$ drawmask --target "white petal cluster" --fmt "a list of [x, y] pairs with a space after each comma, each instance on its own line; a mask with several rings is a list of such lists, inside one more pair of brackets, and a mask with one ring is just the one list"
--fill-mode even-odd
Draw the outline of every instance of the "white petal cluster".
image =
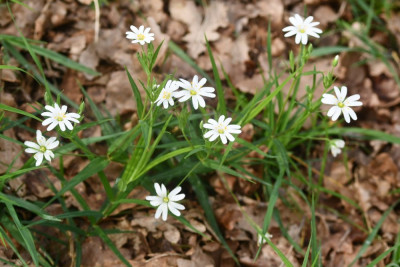
[[203, 87], [207, 81], [207, 78], [202, 78], [199, 82], [197, 74], [193, 78], [192, 82], [182, 79], [178, 83], [183, 90], [177, 92], [176, 97], [179, 98], [179, 102], [183, 102], [188, 100], [191, 98], [194, 109], [197, 110], [199, 106], [205, 108], [205, 102], [203, 97], [215, 98], [217, 96], [213, 93], [215, 89], [211, 87]]
[[261, 234], [258, 234], [257, 246], [258, 245], [259, 246], [263, 245], [266, 241], [267, 238], [269, 240], [274, 236], [268, 233], [265, 233], [264, 238], [263, 237]]
[[175, 92], [179, 87], [178, 83], [176, 81], [168, 80], [166, 84], [162, 90], [161, 91], [155, 103], [156, 103], [159, 107], [162, 103], [165, 110], [166, 109], [168, 108], [168, 105], [173, 106], [174, 104], [173, 96], [174, 97], [176, 97], [177, 92]]
[[295, 13], [294, 17], [290, 17], [289, 20], [292, 24], [294, 26], [289, 26], [284, 28], [283, 31], [287, 33], [283, 36], [288, 37], [295, 35], [295, 40], [296, 44], [299, 44], [300, 42], [304, 45], [306, 45], [308, 41], [308, 35], [318, 38], [321, 37], [318, 35], [322, 33], [321, 29], [314, 27], [320, 24], [319, 22], [311, 22], [313, 21], [313, 17], [311, 16], [307, 17], [304, 21], [303, 19], [300, 15], [296, 14]]
[[331, 117], [332, 120], [335, 121], [337, 120], [341, 113], [343, 113], [346, 122], [350, 124], [350, 118], [357, 121], [357, 115], [351, 107], [356, 106], [362, 106], [362, 102], [357, 100], [359, 100], [361, 95], [357, 94], [351, 96], [346, 99], [347, 93], [347, 87], [342, 85], [341, 89], [335, 86], [334, 89], [336, 96], [329, 94], [323, 94], [323, 99], [322, 97], [321, 102], [325, 104], [334, 105], [329, 110], [327, 114], [328, 117]]
[[67, 106], [64, 105], [60, 108], [56, 102], [54, 106], [54, 107], [48, 105], [44, 106], [47, 111], [48, 112], [43, 112], [41, 115], [45, 117], [49, 117], [42, 122], [42, 125], [45, 126], [49, 125], [47, 129], [47, 131], [51, 131], [53, 129], [58, 125], [62, 131], [65, 131], [67, 127], [70, 130], [74, 129], [71, 123], [72, 122], [79, 123], [79, 121], [80, 115], [76, 113], [67, 113]]
[[41, 130], [37, 130], [36, 133], [36, 137], [37, 143], [36, 143], [29, 141], [25, 141], [24, 143], [27, 147], [24, 152], [31, 153], [35, 153], [34, 158], [36, 161], [36, 166], [39, 166], [42, 162], [44, 157], [49, 163], [53, 157], [54, 159], [54, 154], [51, 150], [55, 148], [59, 145], [59, 141], [57, 141], [55, 137], [52, 137], [47, 140], [46, 139], [42, 134]]
[[345, 145], [345, 143], [344, 141], [339, 139], [335, 139], [330, 142], [330, 146], [331, 152], [333, 156], [334, 157], [335, 157], [339, 154], [340, 154]]
[[150, 201], [150, 204], [155, 207], [158, 207], [155, 214], [155, 218], [157, 219], [162, 215], [162, 220], [167, 221], [168, 209], [173, 215], [180, 216], [181, 214], [179, 210], [184, 210], [185, 208], [184, 206], [175, 202], [184, 199], [185, 194], [177, 194], [181, 191], [181, 187], [177, 187], [168, 194], [165, 186], [162, 183], [161, 186], [157, 183], [155, 183], [154, 186], [157, 196], [146, 196], [146, 200]]
[[204, 134], [204, 138], [209, 138], [210, 141], [214, 141], [219, 136], [223, 144], [227, 144], [227, 139], [232, 142], [236, 139], [231, 135], [234, 134], [240, 134], [241, 132], [241, 126], [239, 125], [229, 125], [229, 124], [232, 120], [232, 118], [226, 118], [226, 120], [224, 115], [223, 115], [219, 117], [218, 121], [217, 121], [213, 119], [209, 119], [208, 122], [203, 125], [203, 127], [211, 130]]
[[152, 43], [150, 42], [154, 40], [154, 33], [150, 33], [151, 28], [146, 28], [146, 30], [142, 24], [139, 28], [139, 29], [132, 25], [131, 24], [130, 28], [132, 31], [133, 32], [128, 31], [127, 33], [126, 31], [126, 38], [132, 40], [132, 43], [140, 43], [138, 44], [143, 45], [146, 43]]

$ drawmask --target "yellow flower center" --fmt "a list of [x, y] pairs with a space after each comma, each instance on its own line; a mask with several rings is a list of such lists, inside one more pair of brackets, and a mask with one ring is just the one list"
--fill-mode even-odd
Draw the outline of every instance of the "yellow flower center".
[[142, 34], [138, 34], [137, 37], [138, 40], [144, 40], [145, 38], [146, 37]]
[[197, 95], [197, 91], [193, 89], [190, 90], [190, 95], [193, 95], [191, 96], [196, 95]]
[[168, 203], [169, 202], [169, 198], [168, 197], [164, 197], [163, 200], [164, 203]]
[[224, 126], [220, 124], [219, 123], [217, 132], [220, 134], [224, 134], [224, 133], [227, 128], [228, 127], [224, 127]]
[[300, 33], [305, 33], [306, 31], [305, 27], [303, 26], [299, 26], [298, 29]]
[[171, 95], [172, 94], [168, 92], [164, 92], [163, 95], [163, 99], [170, 99]]
[[66, 117], [65, 113], [59, 113], [61, 114], [57, 114], [59, 115], [54, 118], [59, 121], [63, 121]]
[[342, 108], [345, 106], [343, 102], [339, 102], [338, 105], [341, 109]]
[[45, 146], [41, 146], [39, 149], [39, 151], [43, 153], [46, 152], [47, 148]]

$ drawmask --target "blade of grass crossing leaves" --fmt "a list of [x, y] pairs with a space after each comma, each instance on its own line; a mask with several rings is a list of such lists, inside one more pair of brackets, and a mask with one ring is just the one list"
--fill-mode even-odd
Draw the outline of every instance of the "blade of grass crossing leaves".
[[192, 67], [199, 73], [204, 77], [214, 86], [215, 86], [215, 83], [213, 79], [204, 71], [184, 52], [181, 48], [172, 41], [169, 41], [168, 46], [175, 54]]
[[128, 131], [122, 133], [122, 135], [118, 138], [113, 140], [113, 141], [107, 152], [107, 156], [110, 158], [119, 158], [117, 157], [124, 153], [127, 148], [132, 145], [132, 144], [135, 138], [136, 139], [140, 132], [139, 131], [139, 125], [136, 125], [135, 127]]
[[96, 233], [106, 244], [114, 253], [126, 266], [130, 266], [131, 267], [131, 265], [125, 258], [121, 253], [119, 250], [111, 240], [98, 225], [94, 225], [94, 230]]
[[123, 192], [125, 191], [128, 184], [136, 179], [136, 173], [139, 171], [137, 166], [139, 161], [143, 155], [144, 147], [144, 143], [145, 141], [143, 135], [139, 138], [139, 139], [131, 156], [125, 169], [120, 181], [119, 181], [118, 185], [119, 189]]
[[142, 119], [144, 114], [144, 108], [141, 96], [138, 88], [132, 77], [129, 72], [127, 68], [125, 66], [125, 70], [127, 74], [132, 90], [136, 101], [138, 114], [139, 115], [139, 119]]
[[[14, 17], [14, 15], [11, 9], [8, 0], [6, 3], [10, 15], [18, 32], [20, 36], [19, 37], [15, 37], [11, 35], [14, 38], [8, 40], [13, 45], [12, 41], [14, 40], [23, 41], [20, 43], [20, 47], [25, 48], [27, 49], [30, 55], [38, 68], [40, 73], [43, 78], [44, 83], [43, 83], [45, 87], [46, 93], [48, 96], [48, 100], [52, 103], [46, 103], [51, 105], [53, 104], [53, 100], [51, 96], [51, 92], [48, 86], [48, 83], [42, 66], [34, 51], [33, 51], [31, 46], [23, 35], [18, 26]], [[4, 35], [0, 35], [0, 39], [5, 36], [6, 37], [8, 36]]]
[[28, 62], [21, 53], [12, 46], [13, 45], [9, 43], [5, 41], [4, 40], [3, 44], [6, 49], [10, 52], [17, 61], [27, 69], [32, 71], [35, 78], [43, 84], [47, 84], [47, 85], [53, 93], [60, 96], [62, 100], [72, 107], [76, 109], [80, 109], [78, 105], [63, 94], [54, 86], [47, 82], [47, 80], [41, 76], [38, 72], [33, 66], [33, 65]]
[[187, 147], [177, 150], [170, 152], [164, 155], [160, 156], [155, 159], [145, 167], [145, 169], [139, 174], [141, 175], [145, 174], [148, 171], [159, 164], [169, 159], [182, 154], [190, 152], [190, 151], [199, 147], [201, 146], [195, 146], [193, 147]]
[[216, 84], [217, 97], [218, 99], [217, 112], [220, 114], [226, 114], [226, 107], [224, 91], [223, 90], [221, 81], [216, 63], [209, 43], [206, 36], [205, 35], [206, 44], [212, 66], [214, 76]]
[[82, 242], [79, 240], [75, 240], [74, 245], [75, 243], [75, 265], [76, 267], [80, 267], [81, 266], [82, 258], [82, 244], [81, 246]]
[[308, 265], [307, 266], [310, 250], [311, 245], [311, 241], [310, 239], [309, 245], [308, 245], [306, 253], [304, 257], [303, 264], [302, 262], [302, 267], [307, 267]]
[[0, 103], [0, 109], [11, 112], [19, 114], [30, 117], [41, 122], [42, 120], [34, 115], [19, 109], [8, 106]]
[[[37, 54], [47, 58], [64, 66], [68, 68], [89, 74], [89, 75], [98, 76], [100, 73], [90, 68], [76, 62], [61, 54], [43, 47], [28, 43], [31, 41], [23, 37], [18, 37], [11, 35], [0, 34], [0, 40], [5, 40], [13, 45], [21, 48], [25, 48], [31, 53]], [[38, 63], [35, 61], [36, 65]], [[35, 54], [36, 59], [38, 60], [36, 56]]]
[[303, 255], [304, 253], [304, 251], [302, 249], [299, 244], [297, 244], [289, 234], [286, 228], [285, 228], [281, 219], [279, 210], [275, 209], [273, 213], [273, 217], [274, 219], [278, 224], [282, 234], [290, 243], [296, 250], [299, 254]]
[[66, 192], [72, 189], [77, 185], [95, 174], [103, 170], [109, 163], [110, 162], [106, 159], [102, 158], [96, 158], [92, 161], [80, 172], [64, 185], [61, 190], [57, 192], [57, 194], [45, 205], [47, 206], [55, 200]]
[[271, 46], [272, 48], [271, 27], [271, 23], [269, 20], [268, 24], [267, 41], [267, 53], [268, 59], [269, 73], [271, 77], [271, 71], [273, 70], [272, 61], [272, 53]]
[[269, 239], [265, 239], [265, 240], [272, 248], [275, 252], [280, 258], [285, 265], [287, 267], [293, 267], [293, 264], [287, 258], [282, 251], [277, 248], [274, 243], [272, 243]]
[[[392, 255], [392, 262], [394, 262], [395, 263], [400, 262], [400, 247], [397, 247], [395, 251]], [[396, 239], [395, 244], [400, 244], [400, 231], [399, 229]]]
[[398, 200], [388, 209], [387, 209], [379, 220], [376, 224], [372, 231], [364, 242], [363, 245], [352, 262], [350, 263], [349, 267], [353, 266], [358, 260], [358, 259], [362, 257], [362, 256], [366, 251], [368, 247], [372, 244], [372, 242], [377, 234], [383, 223], [386, 218], [390, 213], [400, 202], [400, 200]]
[[[366, 267], [372, 267], [379, 266], [379, 264], [378, 263], [383, 260], [394, 250], [398, 249], [400, 246], [399, 242], [398, 244], [393, 247], [390, 248], [382, 253], [367, 265]], [[393, 267], [397, 267], [399, 266], [398, 263], [400, 262], [394, 262], [394, 263], [385, 266], [389, 267], [393, 265]]]
[[4, 182], [5, 181], [9, 179], [17, 177], [25, 173], [35, 170], [40, 169], [45, 167], [43, 166], [37, 166], [39, 167], [34, 167], [21, 169], [13, 172], [11, 173], [5, 174], [1, 176], [0, 177], [0, 181]]
[[[96, 104], [95, 104], [87, 93], [86, 91], [80, 83], [78, 83], [81, 90], [85, 97], [88, 101], [91, 108], [98, 121], [100, 121], [104, 120], [104, 117], [98, 108]], [[112, 127], [107, 121], [106, 123], [100, 124], [101, 130], [102, 128], [103, 135], [109, 135], [114, 133], [115, 132]]]
[[345, 135], [354, 137], [355, 138], [358, 136], [362, 135], [368, 139], [376, 139], [396, 144], [400, 144], [400, 137], [394, 136], [381, 131], [374, 130], [361, 128], [352, 127], [348, 128], [344, 128], [330, 128], [327, 130], [327, 134], [331, 135], [335, 134], [340, 135], [346, 134]]
[[282, 89], [290, 80], [294, 77], [295, 73], [293, 73], [282, 82], [275, 90], [264, 99], [256, 106], [251, 109], [249, 109], [249, 113], [244, 115], [239, 124], [242, 125], [246, 124], [249, 122], [266, 107], [269, 103]]
[[6, 245], [9, 246], [24, 266], [29, 266], [20, 254], [18, 250], [15, 246], [13, 242], [5, 231], [1, 225], [0, 228], [0, 233], [7, 243]]
[[43, 210], [34, 204], [23, 199], [15, 197], [11, 195], [6, 195], [0, 192], [0, 201], [4, 203], [7, 203], [14, 206], [18, 206], [25, 209], [35, 213], [41, 217], [46, 220], [58, 221], [62, 221], [61, 220], [55, 217], [45, 213]]
[[192, 185], [195, 192], [197, 196], [197, 198], [205, 213], [207, 220], [222, 244], [237, 264], [239, 265], [239, 261], [238, 260], [230, 248], [223, 236], [220, 230], [212, 208], [210, 204], [208, 199], [208, 195], [204, 186], [202, 182], [199, 177], [196, 176], [198, 175], [191, 175], [193, 176], [189, 177], [189, 181]]
[[[262, 230], [263, 234], [267, 233], [268, 231], [269, 225], [271, 221], [276, 202], [279, 196], [279, 190], [281, 186], [285, 172], [288, 171], [289, 166], [288, 166], [286, 153], [282, 148], [278, 140], [274, 140], [274, 149], [275, 147], [278, 158], [277, 156], [277, 161], [279, 169], [279, 173], [269, 198], [267, 211], [264, 217]], [[261, 247], [257, 250], [256, 259], [261, 251]]]
[[311, 241], [310, 239], [311, 245], [311, 258], [312, 262], [318, 262], [320, 263], [316, 265], [318, 266], [322, 266], [320, 256], [319, 258], [320, 252], [319, 254], [320, 249], [318, 245], [317, 235], [317, 231], [315, 213], [315, 198], [313, 194], [312, 198], [311, 215]]
[[23, 69], [10, 65], [0, 65], [0, 69], [16, 70], [20, 71], [28, 75], [34, 79], [39, 83], [38, 79], [37, 81], [36, 79], [32, 74]]
[[9, 204], [10, 203], [5, 203], [10, 215], [12, 218], [24, 242], [25, 247], [29, 253], [35, 265], [35, 266], [39, 266], [39, 260], [38, 256], [39, 254], [37, 250], [36, 249], [33, 238], [29, 230], [22, 225], [14, 208], [13, 205]]
[[328, 46], [326, 47], [321, 47], [313, 48], [313, 50], [311, 54], [311, 57], [320, 57], [333, 54], [338, 54], [342, 52], [347, 52], [353, 50], [355, 50], [354, 49], [344, 46]]

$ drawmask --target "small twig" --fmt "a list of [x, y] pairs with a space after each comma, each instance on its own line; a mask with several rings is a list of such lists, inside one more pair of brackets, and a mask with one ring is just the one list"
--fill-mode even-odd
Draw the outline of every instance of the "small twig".
[[92, 0], [94, 1], [95, 11], [95, 37], [94, 42], [96, 43], [98, 42], [100, 26], [100, 12], [99, 1], [97, 0]]

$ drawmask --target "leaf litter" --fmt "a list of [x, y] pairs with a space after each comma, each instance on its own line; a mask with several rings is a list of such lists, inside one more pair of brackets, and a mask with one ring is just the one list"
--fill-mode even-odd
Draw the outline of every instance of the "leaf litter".
[[[36, 1], [24, 1], [32, 10], [16, 5], [11, 6], [19, 28], [26, 37], [46, 41], [43, 45], [103, 74], [97, 77], [68, 70], [53, 62], [46, 63], [54, 79], [66, 95], [77, 104], [82, 98], [76, 79], [86, 87], [90, 96], [98, 106], [106, 108], [112, 115], [133, 116], [136, 108], [131, 89], [124, 70], [126, 66], [134, 79], [144, 79], [145, 75], [135, 59], [137, 48], [125, 40], [124, 33], [130, 24], [148, 24], [160, 39], [175, 41], [203, 69], [210, 73], [212, 68], [206, 52], [204, 34], [208, 38], [218, 65], [222, 65], [236, 88], [248, 94], [254, 94], [263, 86], [263, 76], [269, 77], [268, 59], [266, 55], [267, 26], [271, 23], [272, 64], [283, 70], [282, 57], [288, 49], [295, 48], [292, 41], [283, 39], [281, 29], [292, 12], [301, 13], [305, 6], [321, 23], [322, 28], [334, 27], [336, 19], [349, 19], [350, 7], [344, 4], [339, 5], [334, 1], [307, 0], [301, 1], [280, 0], [266, 1], [209, 1], [204, 7], [188, 0], [117, 1], [101, 6], [100, 34], [98, 43], [94, 43], [94, 10], [90, 7], [91, 1]], [[329, 155], [324, 182], [326, 188], [340, 194], [357, 203], [357, 207], [347, 201], [328, 194], [322, 194], [319, 201], [322, 207], [317, 212], [317, 227], [322, 246], [321, 255], [324, 266], [348, 266], [359, 251], [368, 234], [367, 229], [373, 227], [399, 196], [392, 191], [400, 188], [400, 145], [391, 145], [382, 141], [364, 141], [360, 147], [350, 144], [348, 160], [333, 158]], [[172, 219], [162, 224], [147, 214], [155, 211], [132, 204], [123, 204], [108, 220], [99, 223], [103, 229], [118, 229], [130, 232], [110, 235], [117, 247], [133, 266], [234, 266], [234, 262], [216, 238], [204, 238]], [[261, 189], [233, 176], [217, 174], [207, 178], [215, 191], [210, 200], [218, 222], [228, 243], [243, 266], [280, 266], [281, 262], [270, 246], [264, 245], [258, 258], [254, 261], [257, 250], [257, 235], [242, 212], [261, 226], [268, 202], [252, 197]], [[342, 52], [340, 64], [335, 74], [339, 81], [348, 81], [351, 93], [361, 93], [367, 99], [358, 125], [364, 128], [381, 130], [400, 137], [400, 95], [393, 74], [383, 62], [370, 60], [366, 55], [354, 52]], [[2, 103], [25, 110], [31, 109], [25, 102], [34, 103], [42, 98], [43, 90], [19, 73], [3, 69], [0, 79], [5, 85], [0, 97]], [[59, 190], [62, 186], [53, 174], [43, 169], [24, 175], [10, 182], [5, 190], [25, 199], [43, 201], [55, 195], [47, 183]], [[303, 240], [311, 231], [305, 222], [310, 219], [311, 213], [297, 192], [291, 189], [283, 194], [303, 204], [304, 214], [289, 208], [278, 199], [276, 206], [291, 238], [306, 249], [308, 240]], [[82, 241], [82, 266], [123, 266], [113, 252], [97, 237], [91, 236]], [[388, 215], [379, 232], [380, 238], [376, 239], [354, 266], [363, 266], [393, 244], [399, 231], [397, 209]], [[75, 187], [92, 209], [99, 209], [106, 197], [97, 177], [93, 177]], [[178, 70], [180, 76], [187, 77], [197, 73], [177, 56], [169, 53], [165, 44], [156, 65], [164, 72], [172, 73]], [[270, 228], [273, 242], [296, 267], [301, 265], [301, 257], [283, 235], [276, 221], [272, 220]], [[342, 45], [369, 48], [348, 30], [327, 35], [314, 43], [326, 46]], [[185, 216], [198, 230], [210, 237], [215, 236], [198, 203], [190, 199]], [[11, 160], [21, 150], [17, 144], [0, 144], [0, 173], [4, 173]], [[65, 156], [64, 161], [67, 181], [84, 168], [88, 162], [71, 156]], [[52, 255], [62, 255], [59, 262], [63, 266], [70, 266], [74, 259], [65, 251], [57, 251], [57, 242], [43, 240], [43, 245]], [[385, 24], [399, 44], [400, 41], [399, 14], [382, 14]], [[3, 34], [16, 34], [16, 30], [6, 10], [1, 6], [0, 28]], [[21, 129], [4, 131], [5, 136], [17, 137], [21, 140], [32, 138], [33, 134]], [[116, 164], [105, 169], [107, 178], [114, 181], [123, 168]], [[312, 60], [319, 70], [329, 66], [330, 58], [319, 57]], [[371, 38], [384, 47], [388, 37], [385, 33], [374, 32]], [[71, 194], [66, 194], [66, 207], [82, 208]], [[1, 245], [1, 256], [15, 263], [14, 253]], [[63, 211], [57, 203], [47, 207], [48, 214], [59, 214]], [[50, 234], [67, 242], [71, 237], [55, 230]], [[133, 190], [130, 197], [144, 199], [144, 189]], [[249, 131], [244, 131], [241, 138], [250, 141], [254, 132], [249, 124]], [[84, 219], [76, 221], [78, 227], [85, 229], [91, 224]], [[21, 155], [14, 164], [13, 168], [21, 167], [26, 158]], [[246, 168], [253, 176], [262, 177], [256, 168]], [[399, 61], [394, 60], [389, 65], [399, 73]], [[310, 76], [302, 80], [301, 88], [311, 84]], [[350, 25], [353, 30], [366, 26], [356, 22]], [[240, 208], [230, 194], [230, 190], [234, 192], [240, 203]], [[90, 137], [98, 135], [98, 131], [83, 133]], [[104, 150], [99, 143], [91, 148], [100, 151]], [[315, 154], [320, 155], [323, 151], [316, 149]], [[366, 65], [356, 64], [365, 59]], [[393, 51], [394, 59], [398, 58], [398, 53]], [[51, 163], [56, 169], [58, 161]]]

